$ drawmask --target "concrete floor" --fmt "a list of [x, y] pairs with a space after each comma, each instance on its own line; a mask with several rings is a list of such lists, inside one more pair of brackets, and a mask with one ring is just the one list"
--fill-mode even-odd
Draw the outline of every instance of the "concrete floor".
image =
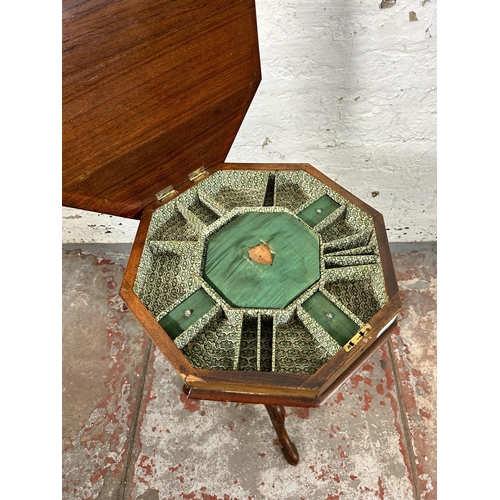
[[63, 458], [62, 499], [213, 500], [273, 499], [336, 500], [436, 500], [436, 246], [432, 244], [401, 244], [392, 248], [403, 304], [398, 329], [386, 346], [382, 348], [321, 407], [313, 409], [287, 408], [286, 428], [298, 449], [302, 461], [293, 468], [283, 458], [273, 427], [263, 406], [188, 400], [182, 391], [181, 379], [155, 347], [131, 313], [125, 310], [118, 293], [129, 251], [127, 246], [63, 245]]

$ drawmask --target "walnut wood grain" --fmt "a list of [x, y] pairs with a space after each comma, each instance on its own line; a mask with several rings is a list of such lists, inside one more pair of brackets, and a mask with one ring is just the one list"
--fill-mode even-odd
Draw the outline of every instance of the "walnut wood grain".
[[189, 173], [203, 166], [208, 167], [225, 159], [261, 79], [254, 1], [244, 0], [146, 0], [139, 2], [132, 0], [63, 0], [63, 205], [128, 217], [138, 217], [144, 207], [153, 202], [157, 193], [169, 185], [178, 186], [186, 180]]
[[[227, 372], [195, 369], [135, 294], [133, 287], [153, 211], [160, 206], [154, 195], [171, 184], [179, 195], [200, 181], [188, 181], [188, 174], [204, 166], [209, 174], [221, 169], [276, 170], [305, 170], [374, 218], [389, 303], [370, 320], [376, 333], [398, 314], [401, 305], [382, 215], [309, 164], [223, 164], [261, 79], [254, 1], [247, 0], [146, 0], [139, 2], [132, 0], [63, 0], [63, 205], [127, 217], [142, 218], [120, 291], [122, 298], [184, 381], [183, 390], [190, 398], [265, 404], [288, 463], [295, 465], [299, 462], [299, 455], [286, 430], [284, 405], [312, 407], [322, 403], [384, 343], [395, 328], [395, 323], [379, 337], [346, 353], [343, 349], [313, 375], [253, 372]], [[258, 251], [255, 257], [268, 265], [271, 258]]]
[[385, 344], [393, 333], [397, 326], [396, 321], [373, 343], [369, 346], [363, 354], [350, 364], [343, 367], [336, 375], [335, 379], [329, 384], [325, 384], [318, 396], [317, 401], [317, 405], [321, 405], [328, 399], [358, 370], [367, 362], [368, 362], [372, 355]]
[[[395, 321], [390, 327], [357, 356], [349, 358], [345, 357], [346, 353], [334, 357], [314, 374], [303, 378], [303, 384], [299, 385], [300, 379], [294, 374], [286, 374], [268, 373], [270, 385], [262, 385], [263, 372], [245, 372], [246, 380], [231, 376], [239, 372], [225, 372], [227, 377], [226, 381], [213, 381], [209, 371], [205, 370], [203, 376], [198, 370], [196, 375], [204, 377], [189, 387], [189, 398], [194, 399], [255, 404], [273, 404], [296, 407], [317, 407], [321, 405], [381, 347], [385, 344], [398, 325]], [[272, 385], [274, 377], [276, 385]]]
[[196, 372], [189, 361], [166, 333], [152, 314], [147, 309], [132, 290], [132, 285], [124, 280], [120, 289], [120, 295], [129, 309], [139, 321], [158, 348], [166, 357], [170, 363], [183, 379], [188, 376], [192, 376], [196, 377]]
[[[387, 236], [387, 232], [383, 218], [380, 215], [380, 220], [374, 221], [375, 229], [382, 267], [384, 277], [384, 281], [387, 295], [397, 301], [400, 309], [401, 305], [399, 295], [399, 289], [394, 268], [388, 240]], [[397, 299], [393, 298], [397, 295]]]
[[[285, 406], [310, 408], [319, 406], [321, 402], [320, 398], [312, 397], [301, 397], [300, 395], [288, 396], [278, 392], [272, 392], [259, 394], [255, 394], [250, 392], [236, 392], [240, 388], [236, 387], [233, 393], [229, 387], [206, 389], [190, 387], [189, 392], [190, 399], [207, 400], [214, 401], [240, 403], [241, 404], [276, 404]], [[258, 380], [258, 373], [254, 376]]]

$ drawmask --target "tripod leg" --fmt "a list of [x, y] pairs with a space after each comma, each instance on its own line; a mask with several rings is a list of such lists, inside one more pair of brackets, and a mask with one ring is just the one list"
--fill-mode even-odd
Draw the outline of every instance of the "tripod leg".
[[299, 457], [298, 452], [295, 446], [288, 436], [285, 426], [285, 411], [283, 406], [275, 405], [265, 405], [282, 446], [282, 451], [288, 463], [292, 465], [297, 465], [299, 461]]

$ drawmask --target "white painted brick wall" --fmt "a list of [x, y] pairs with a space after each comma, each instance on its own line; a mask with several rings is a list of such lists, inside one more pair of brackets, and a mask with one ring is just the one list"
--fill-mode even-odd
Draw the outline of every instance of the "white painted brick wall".
[[[226, 161], [233, 162], [305, 162], [311, 164], [381, 212], [385, 219], [389, 240], [393, 242], [436, 241], [436, 116], [437, 12], [435, 0], [398, 0], [393, 7], [380, 9], [380, 0], [342, 0], [314, 1], [256, 0], [263, 80]], [[95, 242], [129, 242], [133, 240], [138, 222], [120, 218], [63, 208], [63, 243]], [[414, 12], [418, 20], [410, 21], [410, 12]]]

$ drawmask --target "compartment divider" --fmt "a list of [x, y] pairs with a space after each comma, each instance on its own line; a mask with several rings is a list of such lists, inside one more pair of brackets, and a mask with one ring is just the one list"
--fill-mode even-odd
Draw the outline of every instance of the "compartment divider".
[[366, 230], [368, 231], [357, 232], [343, 237], [335, 238], [328, 240], [324, 240], [323, 246], [323, 250], [325, 254], [333, 252], [342, 250], [346, 250], [368, 245], [372, 235], [372, 230]]
[[269, 173], [264, 171], [243, 170], [235, 171], [225, 170], [217, 172], [200, 182], [198, 186], [198, 190], [203, 190], [204, 194], [208, 194], [215, 203], [212, 205], [218, 207], [217, 212], [228, 212], [235, 208], [242, 207], [257, 207], [262, 206], [264, 202]]
[[324, 257], [325, 269], [328, 269], [340, 267], [346, 267], [364, 265], [375, 264], [379, 262], [379, 257], [376, 255], [356, 255], [338, 256], [334, 256], [327, 254]]
[[298, 172], [277, 172], [275, 180], [275, 205], [287, 208], [294, 213], [296, 213], [304, 207], [308, 206], [313, 198], [303, 188], [302, 184], [303, 176]]
[[335, 305], [355, 323], [358, 325], [358, 329], [364, 326], [365, 322], [357, 316], [354, 312], [339, 301], [337, 297], [336, 297], [323, 287], [319, 287], [319, 292], [323, 294], [327, 299]]
[[260, 371], [261, 367], [261, 315], [262, 314], [258, 313], [257, 318], [257, 335], [256, 356], [256, 368], [259, 372]]
[[367, 264], [369, 265], [364, 265], [349, 267], [338, 268], [334, 268], [326, 269], [323, 278], [323, 282], [327, 284], [331, 282], [347, 279], [361, 279], [363, 276], [370, 275], [378, 270], [378, 264]]
[[330, 252], [326, 255], [333, 256], [340, 256], [363, 255], [378, 255], [377, 249], [375, 245], [367, 245], [365, 246], [355, 247], [355, 248]]
[[266, 191], [264, 199], [263, 206], [274, 206], [275, 204], [275, 180], [276, 178], [275, 173], [271, 172], [269, 175], [267, 183]]
[[221, 307], [217, 307], [214, 315], [210, 313], [211, 319], [205, 324], [197, 323], [196, 334], [183, 348], [183, 351], [195, 368], [223, 370], [235, 370], [237, 367], [237, 358], [241, 337], [241, 327], [238, 331], [238, 326], [230, 322], [224, 311]]
[[272, 342], [272, 371], [275, 372], [276, 370], [276, 365], [277, 343], [277, 325], [278, 319], [276, 315], [274, 315], [273, 317], [273, 321]]
[[210, 208], [202, 199], [199, 195], [199, 191], [196, 191], [196, 196], [195, 203], [189, 206], [190, 211], [194, 213], [197, 218], [202, 221], [205, 225], [209, 225], [216, 221], [220, 216], [220, 214]]
[[154, 240], [149, 242], [149, 247], [153, 255], [168, 254], [172, 254], [180, 256], [192, 255], [193, 253], [197, 254], [201, 252], [203, 248], [198, 241], [173, 241], [175, 240], [162, 241]]
[[208, 224], [203, 221], [189, 209], [189, 206], [183, 203], [181, 200], [177, 199], [177, 207], [179, 211], [190, 224], [195, 227], [198, 233], [201, 233]]
[[239, 326], [239, 332], [236, 343], [235, 344], [235, 350], [233, 362], [233, 370], [237, 370], [239, 369], [239, 365], [241, 348], [243, 329], [243, 313], [240, 317], [238, 322]]
[[274, 328], [274, 317], [271, 315], [265, 315], [259, 314], [260, 332], [260, 371], [267, 372], [273, 371], [274, 362], [273, 364]]
[[325, 330], [315, 320], [302, 306], [297, 306], [297, 314], [299, 319], [310, 333], [325, 350], [329, 356], [333, 356], [343, 347]]
[[252, 316], [244, 313], [242, 323], [242, 329], [238, 369], [245, 371], [257, 371], [259, 366], [258, 363], [258, 347], [259, 341], [258, 336], [259, 324], [259, 320], [258, 316]]
[[[273, 333], [273, 371], [277, 372], [306, 373], [313, 373], [323, 365], [330, 357], [330, 353], [317, 339], [310, 329], [299, 317], [297, 308], [295, 308], [292, 315], [287, 318], [281, 318], [282, 322], [278, 320], [278, 316], [274, 316]], [[339, 346], [335, 344], [331, 350], [339, 350]]]
[[166, 240], [193, 241], [198, 240], [201, 230], [200, 226], [193, 226], [192, 222], [186, 218], [177, 205], [177, 200], [174, 200], [172, 205], [165, 205], [159, 208], [152, 218], [151, 225], [148, 234], [148, 241], [155, 240], [161, 241]]
[[364, 323], [368, 322], [373, 315], [383, 306], [388, 299], [380, 269], [380, 264], [371, 264], [367, 265], [339, 268], [327, 269], [324, 275], [324, 287], [326, 294], [327, 292]]
[[344, 219], [346, 211], [346, 206], [340, 205], [337, 209], [327, 216], [314, 227], [315, 231], [320, 232], [325, 228], [339, 220]]
[[331, 348], [331, 341], [342, 348], [357, 332], [366, 323], [356, 315], [334, 296], [321, 286], [320, 289], [303, 302], [298, 310], [300, 319], [304, 322], [318, 341], [326, 348]]
[[199, 188], [195, 187], [181, 194], [177, 199], [177, 203], [196, 217], [196, 219], [205, 225], [209, 225], [216, 221], [221, 216], [218, 212], [212, 208], [211, 204], [206, 202], [203, 197]]
[[196, 335], [200, 328], [206, 324], [221, 308], [203, 288], [199, 288], [187, 296], [179, 303], [172, 307], [164, 314], [159, 315], [158, 321], [165, 331], [174, 341], [179, 348], [183, 347]]
[[228, 210], [215, 199], [215, 198], [200, 187], [199, 186], [197, 191], [200, 201], [208, 207], [212, 211], [220, 217], [226, 214]]
[[165, 250], [161, 248], [163, 241], [152, 247], [148, 245], [144, 247], [143, 259], [137, 275], [141, 277], [134, 285], [134, 291], [154, 316], [163, 315], [179, 302], [179, 297], [185, 297], [194, 292], [200, 285], [195, 275], [188, 271], [195, 265], [201, 266], [201, 252], [197, 252], [195, 257], [187, 253], [182, 253], [179, 249], [185, 245], [191, 245], [189, 241], [174, 242], [175, 249], [166, 242]]

